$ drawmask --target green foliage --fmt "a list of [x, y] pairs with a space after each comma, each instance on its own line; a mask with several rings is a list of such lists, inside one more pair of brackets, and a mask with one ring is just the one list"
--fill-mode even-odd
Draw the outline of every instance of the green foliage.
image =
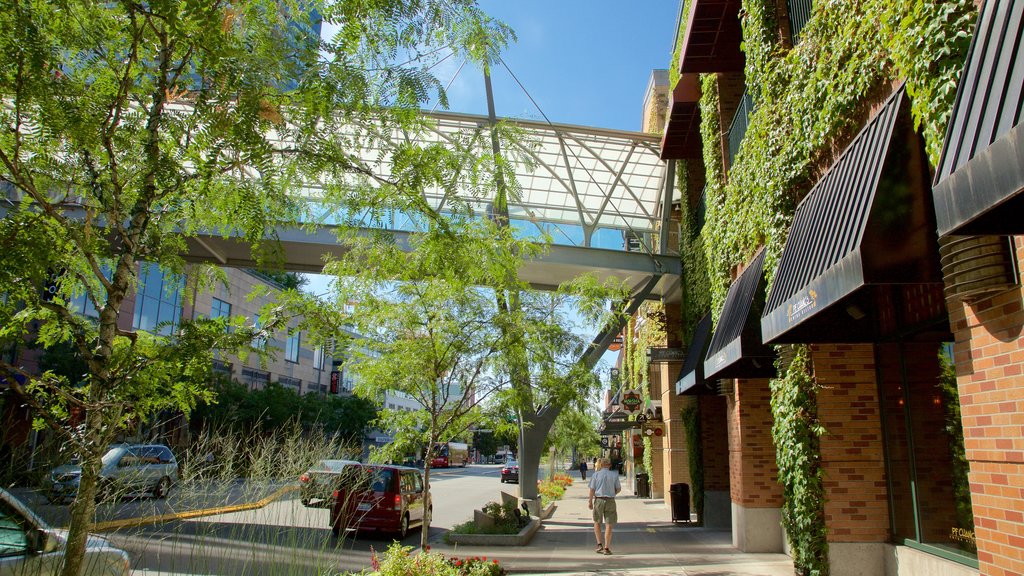
[[792, 347], [793, 359], [787, 368], [780, 359], [778, 363], [781, 376], [771, 380], [772, 435], [783, 493], [782, 522], [791, 546], [796, 574], [803, 576], [827, 576], [829, 571], [827, 532], [824, 519], [824, 509], [826, 498], [820, 452], [820, 437], [826, 432], [818, 420], [817, 411], [818, 384], [812, 373], [812, 361], [809, 348], [801, 345]]
[[691, 484], [690, 489], [695, 511], [698, 518], [698, 522], [703, 523], [704, 517], [704, 475], [703, 450], [700, 420], [700, 408], [699, 403], [694, 403], [694, 405], [683, 409], [681, 417], [685, 430], [687, 452]]
[[581, 454], [597, 454], [599, 450], [600, 437], [597, 431], [598, 423], [598, 418], [591, 405], [587, 404], [581, 407], [570, 405], [560, 413], [545, 444], [555, 447], [557, 454], [570, 454], [574, 449]]
[[483, 513], [491, 517], [495, 522], [495, 528], [501, 531], [500, 533], [512, 534], [516, 533], [529, 522], [529, 518], [520, 512], [515, 502], [510, 501], [503, 504], [495, 502], [489, 502], [482, 509]]
[[[171, 272], [183, 273], [187, 238], [211, 229], [249, 243], [257, 268], [272, 269], [280, 262], [276, 230], [320, 210], [295, 193], [306, 183], [320, 183], [329, 206], [338, 195], [422, 199], [422, 186], [449, 182], [456, 153], [446, 154], [441, 147], [392, 142], [393, 131], [422, 127], [417, 110], [434, 94], [444, 101], [443, 88], [430, 72], [444, 48], [477, 61], [491, 58], [513, 36], [507, 27], [486, 17], [472, 0], [341, 2], [313, 0], [244, 0], [226, 3], [69, 0], [57, 3], [18, 0], [0, 4], [0, 63], [0, 125], [0, 182], [12, 201], [0, 231], [0, 344], [23, 347], [32, 341], [44, 348], [70, 342], [88, 365], [88, 380], [80, 387], [54, 373], [30, 374], [16, 362], [0, 361], [0, 376], [35, 408], [38, 418], [76, 444], [83, 456], [82, 496], [73, 508], [65, 574], [77, 573], [92, 512], [95, 471], [107, 443], [128, 424], [164, 409], [189, 411], [206, 393], [212, 351], [242, 352], [259, 330], [224, 332], [224, 323], [183, 322], [172, 339], [152, 337], [119, 328], [118, 314], [138, 281], [138, 264], [150, 261]], [[357, 152], [370, 149], [396, 156], [389, 179], [374, 177]], [[339, 30], [332, 39], [311, 35], [313, 13]], [[82, 296], [97, 313], [95, 322], [80, 315], [73, 302]], [[84, 426], [69, 428], [65, 416], [71, 407], [84, 411]], [[261, 329], [279, 329], [270, 317]]]
[[358, 573], [364, 576], [502, 576], [506, 573], [497, 560], [489, 560], [485, 557], [446, 558], [443, 554], [434, 552], [413, 552], [412, 547], [405, 547], [394, 541], [380, 557], [374, 550], [371, 560], [372, 568]]
[[291, 421], [300, 421], [308, 428], [321, 428], [325, 432], [351, 441], [360, 442], [370, 422], [376, 418], [377, 407], [371, 402], [361, 397], [311, 394], [299, 395], [293, 390], [274, 382], [258, 390], [249, 391], [248, 387], [236, 381], [218, 380], [213, 387], [214, 398], [197, 406], [193, 420], [195, 426], [270, 432], [287, 427]]

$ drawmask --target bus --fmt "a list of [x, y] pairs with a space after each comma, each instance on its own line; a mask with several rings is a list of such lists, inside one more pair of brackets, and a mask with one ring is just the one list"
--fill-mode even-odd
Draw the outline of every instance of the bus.
[[456, 466], [466, 467], [469, 457], [469, 447], [467, 443], [453, 442], [446, 443], [439, 443], [435, 445], [431, 465], [432, 468], [446, 468]]

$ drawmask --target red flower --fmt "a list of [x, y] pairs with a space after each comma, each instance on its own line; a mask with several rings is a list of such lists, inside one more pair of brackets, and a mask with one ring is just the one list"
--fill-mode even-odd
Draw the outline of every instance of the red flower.
[[462, 565], [462, 561], [460, 560], [456, 560], [454, 564], [457, 567], [461, 567]]

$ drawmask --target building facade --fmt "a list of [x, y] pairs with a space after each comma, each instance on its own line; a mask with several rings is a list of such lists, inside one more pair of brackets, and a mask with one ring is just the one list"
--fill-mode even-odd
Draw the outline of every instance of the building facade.
[[[1024, 293], [1020, 285], [1024, 252], [1024, 150], [1017, 140], [1024, 101], [1024, 2], [999, 0], [930, 3], [689, 0], [681, 8], [661, 157], [677, 164], [678, 251], [683, 262], [682, 301], [661, 303], [664, 328], [659, 334], [630, 323], [624, 348], [628, 387], [644, 387], [651, 406], [658, 405], [665, 434], [646, 443], [653, 496], [670, 498], [672, 484], [686, 483], [705, 526], [729, 527], [740, 551], [792, 553], [798, 571], [825, 567], [833, 574], [1024, 574], [1024, 501], [1021, 450], [1024, 442]], [[683, 349], [681, 363], [641, 359], [658, 347]], [[628, 447], [641, 428], [617, 425], [608, 431]]]

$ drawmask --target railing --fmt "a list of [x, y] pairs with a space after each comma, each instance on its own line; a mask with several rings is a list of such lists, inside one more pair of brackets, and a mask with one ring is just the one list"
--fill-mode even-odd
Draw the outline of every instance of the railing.
[[706, 221], [706, 185], [701, 193], [700, 198], [695, 208], [693, 218], [691, 218], [691, 233], [693, 237], [699, 235]]
[[812, 12], [813, 0], [787, 0], [787, 7], [789, 19], [792, 43], [795, 47], [799, 42], [800, 33], [810, 18]]
[[729, 166], [732, 166], [736, 155], [747, 130], [749, 123], [749, 117], [753, 110], [753, 102], [749, 92], [744, 91], [730, 127], [728, 135], [729, 145]]

